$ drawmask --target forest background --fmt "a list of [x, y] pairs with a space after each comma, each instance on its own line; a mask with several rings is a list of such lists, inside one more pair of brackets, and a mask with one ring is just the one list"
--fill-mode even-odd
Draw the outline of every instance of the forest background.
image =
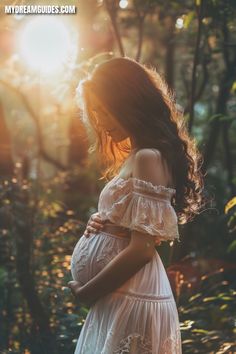
[[[164, 243], [157, 248], [168, 274], [180, 314], [183, 353], [235, 353], [236, 315], [236, 261], [236, 179], [235, 174], [236, 142], [236, 3], [232, 0], [185, 0], [181, 1], [137, 0], [26, 1], [22, 0], [8, 1], [2, 0], [0, 16], [0, 201], [0, 353], [67, 354], [73, 352], [88, 309], [76, 303], [66, 285], [70, 278], [70, 257], [74, 246], [83, 233], [89, 216], [97, 210], [98, 197], [104, 182], [99, 180], [100, 172], [95, 155], [88, 152], [90, 141], [81, 119], [81, 109], [75, 99], [76, 86], [98, 64], [110, 58], [125, 55], [154, 66], [163, 74], [168, 84], [176, 92], [176, 101], [186, 120], [190, 134], [194, 136], [204, 159], [202, 169], [205, 176], [205, 188], [212, 203], [189, 224], [179, 226], [182, 242], [171, 246]], [[78, 7], [75, 15], [8, 15], [4, 13], [4, 5], [46, 5], [70, 5]]]

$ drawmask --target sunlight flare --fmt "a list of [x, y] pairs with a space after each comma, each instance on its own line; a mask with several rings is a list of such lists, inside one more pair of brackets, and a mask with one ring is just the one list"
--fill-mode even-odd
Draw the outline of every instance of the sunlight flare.
[[75, 53], [75, 49], [72, 42], [69, 31], [62, 21], [45, 16], [45, 17], [36, 18], [28, 22], [19, 36], [19, 50], [22, 57], [31, 68], [38, 69], [42, 72], [46, 73], [53, 72], [62, 68], [65, 63], [72, 59], [72, 58]]

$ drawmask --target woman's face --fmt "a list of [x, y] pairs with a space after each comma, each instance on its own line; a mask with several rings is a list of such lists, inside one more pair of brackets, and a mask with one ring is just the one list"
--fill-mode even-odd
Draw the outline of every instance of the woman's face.
[[102, 129], [108, 133], [114, 141], [119, 142], [127, 138], [129, 135], [126, 131], [119, 123], [114, 117], [101, 103], [96, 96], [92, 93], [90, 93], [90, 101], [91, 109], [96, 116], [98, 120], [98, 124], [100, 125]]

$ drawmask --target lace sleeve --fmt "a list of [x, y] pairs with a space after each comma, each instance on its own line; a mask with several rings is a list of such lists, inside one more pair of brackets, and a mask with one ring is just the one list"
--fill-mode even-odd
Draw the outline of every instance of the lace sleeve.
[[122, 180], [126, 184], [125, 188], [130, 184], [128, 193], [122, 195], [113, 205], [110, 211], [110, 220], [132, 230], [136, 230], [140, 232], [144, 232], [156, 236], [163, 241], [171, 241], [175, 239], [179, 240], [179, 236], [177, 216], [171, 202], [171, 196], [175, 193], [174, 189], [164, 187], [160, 185], [156, 186], [149, 182], [135, 178], [131, 178], [128, 180]]
[[176, 239], [180, 241], [179, 237], [178, 222], [176, 213], [171, 202], [172, 196], [176, 193], [175, 189], [166, 187], [158, 182], [163, 180], [161, 168], [155, 153], [152, 150], [150, 155], [150, 149], [142, 149], [136, 154], [133, 172], [134, 176], [127, 179], [120, 178], [116, 181], [117, 187], [113, 193], [113, 203], [107, 216], [112, 221], [129, 229], [150, 234], [164, 241], [172, 241]]

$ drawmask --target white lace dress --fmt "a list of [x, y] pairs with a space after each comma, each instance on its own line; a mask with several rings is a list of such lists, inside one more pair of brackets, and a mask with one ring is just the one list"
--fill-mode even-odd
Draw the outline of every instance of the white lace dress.
[[[126, 353], [137, 354], [181, 354], [181, 336], [177, 308], [166, 272], [157, 250], [151, 261], [149, 262], [120, 287], [100, 299], [90, 308], [78, 339], [74, 354], [122, 354]], [[100, 195], [98, 205], [98, 211], [103, 220], [108, 219], [115, 224], [143, 232], [147, 232], [166, 241], [179, 240], [177, 217], [171, 202], [175, 189], [165, 187], [161, 185], [154, 185], [150, 182], [133, 177], [126, 179], [116, 176], [105, 185]], [[83, 285], [98, 273], [103, 267], [129, 244], [130, 239], [100, 231], [87, 238], [83, 235], [76, 244], [71, 259], [71, 268], [72, 278]]]

